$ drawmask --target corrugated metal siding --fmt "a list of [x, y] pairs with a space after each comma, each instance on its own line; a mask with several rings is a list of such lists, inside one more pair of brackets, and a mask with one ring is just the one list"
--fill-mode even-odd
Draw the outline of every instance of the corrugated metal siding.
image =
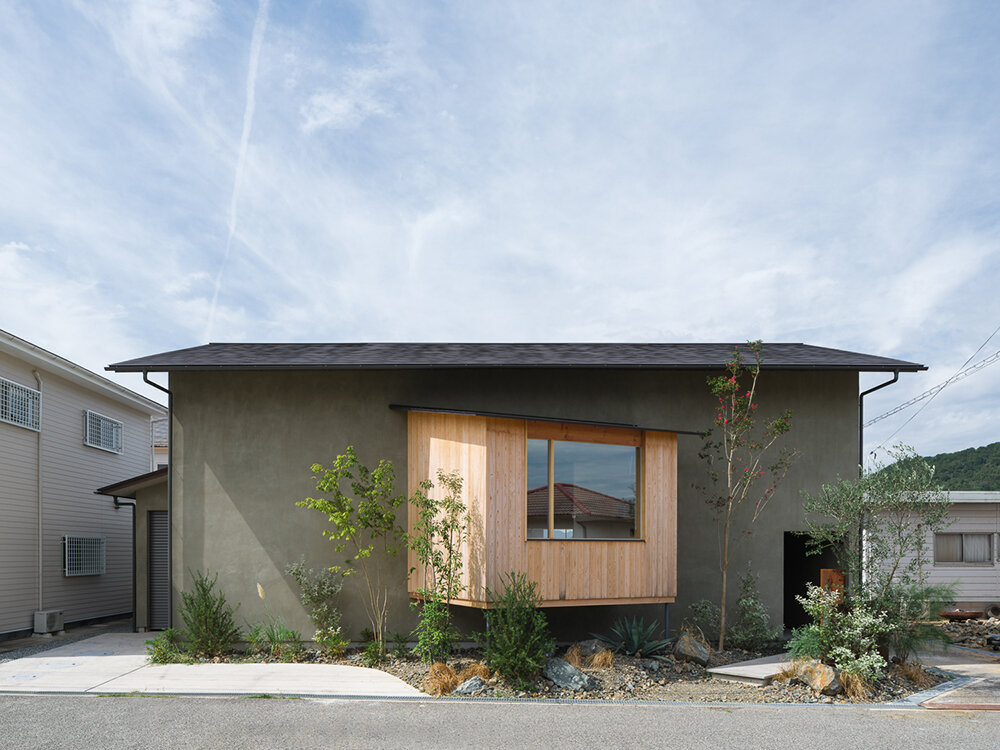
[[[148, 471], [150, 458], [148, 415], [42, 370], [42, 386], [43, 609], [62, 609], [67, 622], [130, 611], [132, 578], [131, 516], [129, 508], [114, 509], [112, 499], [94, 494], [94, 489]], [[4, 579], [4, 596], [0, 597], [0, 631], [31, 627], [31, 613], [37, 608], [35, 506], [35, 433], [9, 425], [0, 431], [0, 459], [5, 469], [0, 478], [0, 535], [0, 578]], [[68, 534], [95, 534], [107, 537], [107, 571], [104, 575], [68, 578], [63, 575], [62, 536]], [[84, 413], [88, 408], [124, 422], [124, 453], [119, 455], [84, 445]], [[0, 375], [36, 387], [29, 367], [6, 354], [0, 354]], [[25, 433], [30, 439], [10, 435], [10, 429]], [[25, 595], [14, 598], [7, 595], [16, 588]], [[19, 468], [8, 472], [7, 464]], [[21, 531], [9, 532], [15, 526]]]
[[169, 609], [170, 605], [169, 586], [168, 513], [164, 510], [148, 512], [149, 534], [149, 629], [160, 630], [167, 628], [169, 624]]

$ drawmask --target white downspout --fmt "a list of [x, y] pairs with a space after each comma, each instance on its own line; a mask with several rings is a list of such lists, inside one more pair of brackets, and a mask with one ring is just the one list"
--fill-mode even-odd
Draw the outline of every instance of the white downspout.
[[43, 610], [43, 531], [42, 508], [42, 422], [41, 418], [42, 410], [42, 398], [43, 382], [38, 370], [32, 370], [39, 394], [38, 414], [39, 428], [36, 436], [37, 440], [36, 451], [36, 498], [37, 520], [37, 585], [38, 595], [37, 610]]

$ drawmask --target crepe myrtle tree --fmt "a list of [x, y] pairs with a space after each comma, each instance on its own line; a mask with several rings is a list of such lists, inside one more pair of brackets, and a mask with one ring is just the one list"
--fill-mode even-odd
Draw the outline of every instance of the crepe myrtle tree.
[[707, 383], [715, 404], [714, 426], [703, 434], [705, 442], [698, 456], [705, 462], [708, 482], [694, 487], [701, 492], [716, 518], [718, 534], [721, 593], [718, 650], [725, 648], [727, 583], [728, 569], [737, 552], [766, 508], [775, 491], [794, 461], [797, 452], [791, 447], [783, 446], [774, 453], [775, 443], [791, 429], [791, 409], [758, 426], [756, 398], [761, 365], [762, 341], [748, 341], [744, 349], [752, 361], [745, 363], [743, 351], [737, 346], [725, 367], [725, 374], [708, 378]]

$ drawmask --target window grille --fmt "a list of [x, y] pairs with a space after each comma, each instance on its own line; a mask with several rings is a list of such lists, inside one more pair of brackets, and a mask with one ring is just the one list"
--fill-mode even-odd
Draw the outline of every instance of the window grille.
[[88, 410], [85, 416], [85, 445], [116, 453], [123, 453], [123, 423], [118, 421]]
[[67, 535], [63, 537], [64, 557], [64, 570], [65, 576], [102, 575], [106, 570], [106, 541], [104, 537], [98, 536]]
[[40, 429], [40, 392], [0, 377], [0, 421], [6, 422], [37, 431]]

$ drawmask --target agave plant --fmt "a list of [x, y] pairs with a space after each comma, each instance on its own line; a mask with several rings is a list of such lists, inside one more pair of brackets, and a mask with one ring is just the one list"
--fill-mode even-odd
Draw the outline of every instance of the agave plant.
[[650, 657], [663, 654], [668, 648], [670, 643], [669, 639], [655, 639], [654, 635], [658, 627], [658, 623], [652, 622], [647, 626], [643, 620], [637, 617], [630, 620], [626, 617], [622, 617], [611, 629], [611, 636], [592, 634], [596, 638], [605, 643], [615, 652], [629, 654], [638, 657]]

